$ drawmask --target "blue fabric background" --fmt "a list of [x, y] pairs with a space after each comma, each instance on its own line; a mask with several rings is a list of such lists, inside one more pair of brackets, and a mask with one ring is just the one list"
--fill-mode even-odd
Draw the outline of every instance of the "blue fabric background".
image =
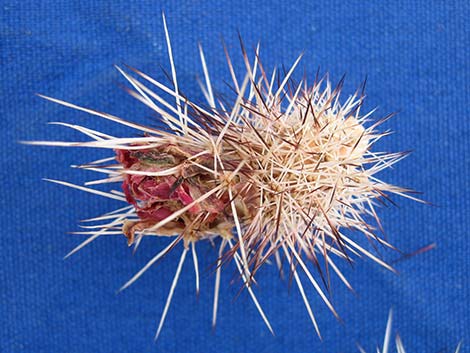
[[[394, 1], [390, 2], [342, 1], [187, 1], [98, 1], [0, 1], [1, 89], [0, 93], [2, 166], [0, 289], [0, 352], [354, 352], [357, 341], [370, 351], [382, 340], [389, 308], [395, 307], [395, 331], [399, 330], [410, 352], [449, 352], [464, 338], [464, 352], [470, 348], [469, 298], [469, 147], [469, 3], [464, 1]], [[358, 293], [354, 295], [336, 281], [332, 298], [345, 324], [338, 323], [312, 291], [308, 291], [325, 339], [321, 342], [317, 339], [297, 290], [278, 280], [275, 269], [268, 266], [259, 275], [260, 288], [256, 291], [278, 335], [272, 338], [245, 292], [234, 301], [239, 285], [229, 286], [234, 272], [233, 266], [223, 273], [218, 326], [212, 334], [210, 323], [214, 277], [206, 270], [216, 257], [209, 244], [200, 245], [199, 254], [204, 272], [199, 301], [194, 294], [194, 274], [190, 260], [185, 265], [162, 335], [156, 346], [152, 340], [181, 251], [175, 251], [128, 290], [116, 295], [116, 290], [167, 242], [162, 239], [147, 239], [134, 257], [122, 237], [101, 238], [65, 262], [62, 257], [85, 238], [65, 232], [77, 230], [77, 221], [120, 207], [116, 202], [41, 181], [43, 177], [79, 182], [96, 177], [91, 173], [68, 169], [69, 164], [82, 163], [104, 156], [103, 151], [20, 146], [18, 140], [46, 139], [71, 140], [78, 135], [57, 126], [45, 126], [48, 121], [63, 121], [79, 123], [117, 135], [128, 132], [120, 127], [42, 100], [33, 95], [38, 92], [142, 122], [149, 122], [152, 113], [117, 87], [124, 82], [112, 65], [127, 63], [163, 80], [159, 64], [169, 70], [160, 11], [166, 10], [181, 89], [196, 100], [203, 99], [194, 77], [202, 74], [196, 43], [202, 41], [215, 87], [225, 93], [227, 89], [222, 80], [230, 80], [219, 38], [225, 37], [237, 68], [242, 68], [237, 41], [237, 28], [250, 48], [261, 40], [264, 65], [291, 64], [302, 50], [307, 50], [303, 63], [308, 74], [313, 75], [320, 65], [335, 81], [347, 72], [345, 92], [350, 94], [368, 74], [368, 109], [378, 106], [377, 118], [399, 109], [401, 114], [384, 126], [398, 132], [380, 143], [382, 150], [416, 150], [393, 170], [382, 172], [382, 179], [426, 192], [424, 197], [438, 206], [430, 207], [396, 198], [400, 206], [379, 210], [390, 241], [408, 253], [435, 241], [437, 249], [396, 264], [400, 274], [395, 275], [370, 262], [359, 260], [354, 267], [341, 266]], [[383, 251], [383, 258], [392, 262], [399, 254]]]

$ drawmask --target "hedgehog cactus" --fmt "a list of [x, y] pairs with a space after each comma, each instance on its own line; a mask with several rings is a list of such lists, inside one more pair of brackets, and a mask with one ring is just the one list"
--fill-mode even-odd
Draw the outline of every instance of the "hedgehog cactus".
[[[298, 83], [293, 82], [292, 75], [300, 60], [300, 56], [286, 74], [280, 75], [274, 70], [269, 76], [259, 60], [258, 48], [252, 65], [242, 44], [246, 70], [243, 82], [238, 81], [227, 52], [228, 65], [236, 95], [232, 103], [215, 99], [202, 49], [200, 53], [206, 82], [203, 92], [207, 100], [207, 108], [192, 102], [180, 93], [167, 29], [165, 25], [172, 75], [172, 86], [168, 86], [132, 68], [138, 79], [118, 68], [131, 85], [130, 94], [153, 110], [168, 127], [162, 129], [139, 125], [111, 115], [49, 97], [45, 99], [136, 129], [143, 136], [118, 138], [82, 126], [60, 123], [79, 131], [91, 138], [90, 142], [62, 142], [40, 141], [32, 143], [59, 146], [99, 147], [114, 150], [113, 157], [80, 166], [87, 169], [108, 174], [107, 178], [80, 186], [60, 181], [55, 182], [125, 202], [129, 206], [91, 220], [108, 222], [92, 226], [91, 237], [71, 252], [76, 251], [101, 235], [121, 234], [120, 228], [130, 244], [137, 248], [144, 236], [175, 236], [174, 240], [123, 286], [127, 287], [140, 277], [148, 268], [180, 242], [184, 243], [182, 253], [157, 332], [158, 337], [170, 304], [187, 252], [192, 251], [196, 276], [196, 289], [199, 290], [198, 265], [195, 244], [201, 240], [222, 237], [218, 251], [212, 324], [216, 322], [222, 258], [234, 260], [244, 284], [268, 328], [272, 328], [255, 295], [251, 284], [258, 269], [269, 259], [274, 258], [280, 270], [285, 257], [317, 333], [319, 329], [298, 272], [303, 272], [330, 310], [337, 315], [332, 304], [307, 264], [307, 260], [311, 261], [328, 288], [330, 273], [335, 273], [347, 287], [352, 288], [335, 263], [336, 258], [349, 260], [352, 255], [365, 255], [389, 269], [394, 270], [378, 257], [362, 247], [355, 237], [359, 233], [386, 246], [391, 246], [376, 233], [376, 228], [382, 228], [374, 206], [387, 200], [392, 193], [414, 199], [409, 191], [377, 180], [376, 173], [402, 159], [407, 154], [374, 152], [372, 145], [387, 133], [376, 132], [376, 128], [391, 115], [366, 127], [370, 114], [361, 115], [360, 110], [364, 97], [362, 88], [341, 103], [340, 96], [342, 80], [334, 89], [326, 76], [322, 80], [317, 76], [310, 87], [305, 78]], [[106, 192], [90, 188], [90, 184], [120, 182], [124, 193]], [[174, 106], [161, 97], [167, 93], [175, 99]], [[118, 161], [118, 166], [105, 164], [114, 159]], [[345, 234], [345, 228], [358, 233]], [[367, 220], [376, 219], [375, 227]]]

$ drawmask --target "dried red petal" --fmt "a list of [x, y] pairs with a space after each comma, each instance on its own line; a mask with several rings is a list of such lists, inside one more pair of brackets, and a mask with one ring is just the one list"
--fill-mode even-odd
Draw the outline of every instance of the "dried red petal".
[[120, 150], [116, 150], [116, 158], [118, 162], [122, 164], [125, 168], [128, 168], [134, 164], [137, 160], [131, 156], [132, 151], [128, 150], [124, 150], [118, 149]]
[[174, 212], [164, 207], [161, 207], [155, 208], [151, 206], [150, 207], [143, 209], [139, 209], [138, 208], [137, 213], [140, 218], [144, 220], [152, 220], [158, 222], [165, 219], [171, 215]]
[[[161, 176], [125, 174], [122, 186], [127, 201], [134, 206], [140, 220], [133, 223], [132, 227], [126, 227], [126, 234], [130, 235], [137, 229], [151, 228], [151, 226], [169, 217], [186, 206], [194, 203], [186, 212], [172, 221], [170, 228], [181, 231], [190, 225], [202, 231], [208, 231], [220, 223], [227, 223], [226, 206], [229, 200], [228, 195], [224, 194], [217, 196], [213, 195], [200, 202], [193, 203], [211, 189], [207, 182], [213, 180], [211, 176], [206, 171], [196, 165], [189, 164], [173, 175]], [[116, 159], [122, 164], [124, 168], [131, 171], [152, 172], [166, 170], [182, 164], [191, 156], [199, 152], [173, 145], [150, 149], [140, 149], [135, 151], [127, 150], [116, 150]], [[212, 156], [200, 156], [196, 162], [201, 165], [209, 165], [214, 162]]]

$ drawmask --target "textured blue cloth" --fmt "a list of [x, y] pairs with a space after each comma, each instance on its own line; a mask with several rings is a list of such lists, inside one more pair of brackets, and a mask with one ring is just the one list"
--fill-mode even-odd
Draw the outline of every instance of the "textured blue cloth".
[[[0, 266], [0, 352], [355, 352], [358, 341], [369, 351], [382, 341], [389, 308], [394, 307], [395, 324], [410, 352], [449, 352], [464, 338], [464, 351], [470, 351], [469, 267], [469, 117], [469, 3], [462, 1], [402, 1], [386, 2], [344, 1], [181, 1], [150, 1], [71, 1], [64, 3], [53, 1], [0, 1], [1, 89], [0, 93], [2, 165], [2, 232]], [[419, 190], [437, 207], [423, 205], [395, 198], [401, 207], [378, 210], [390, 241], [407, 253], [434, 242], [438, 248], [396, 264], [399, 275], [395, 275], [368, 261], [358, 260], [353, 267], [343, 264], [342, 268], [358, 294], [352, 294], [335, 280], [332, 299], [345, 324], [338, 323], [312, 290], [308, 290], [324, 338], [322, 343], [316, 336], [297, 289], [279, 280], [273, 265], [259, 273], [257, 294], [278, 335], [271, 337], [246, 292], [235, 300], [239, 286], [229, 286], [235, 269], [230, 266], [222, 277], [218, 326], [212, 334], [210, 323], [214, 278], [210, 268], [216, 256], [209, 244], [200, 245], [199, 255], [203, 272], [199, 301], [194, 294], [194, 273], [190, 259], [185, 265], [159, 343], [152, 341], [177, 264], [180, 250], [174, 251], [129, 289], [117, 295], [115, 291], [168, 241], [164, 239], [146, 239], [134, 256], [122, 237], [101, 238], [64, 262], [62, 257], [85, 238], [64, 233], [78, 229], [77, 221], [120, 207], [119, 203], [42, 181], [43, 176], [79, 183], [97, 177], [91, 173], [68, 169], [69, 165], [87, 162], [104, 156], [103, 151], [22, 146], [17, 140], [47, 139], [72, 140], [80, 135], [56, 126], [46, 126], [47, 121], [64, 121], [86, 125], [121, 137], [128, 131], [108, 122], [49, 103], [33, 95], [39, 92], [137, 121], [151, 123], [152, 113], [117, 87], [124, 82], [112, 65], [126, 63], [164, 80], [160, 65], [169, 70], [160, 10], [167, 12], [180, 86], [189, 97], [203, 99], [194, 76], [202, 75], [196, 43], [201, 40], [215, 87], [222, 92], [228, 91], [222, 80], [230, 80], [219, 38], [224, 36], [237, 68], [242, 68], [237, 39], [239, 29], [249, 49], [261, 40], [261, 55], [267, 68], [277, 63], [290, 65], [301, 51], [307, 51], [303, 61], [307, 74], [313, 75], [319, 66], [337, 80], [346, 72], [345, 97], [368, 75], [368, 109], [378, 106], [377, 118], [400, 109], [400, 115], [383, 126], [398, 132], [379, 144], [382, 149], [393, 151], [412, 149], [416, 152], [380, 177], [389, 182]], [[382, 250], [383, 258], [392, 262], [399, 254]]]

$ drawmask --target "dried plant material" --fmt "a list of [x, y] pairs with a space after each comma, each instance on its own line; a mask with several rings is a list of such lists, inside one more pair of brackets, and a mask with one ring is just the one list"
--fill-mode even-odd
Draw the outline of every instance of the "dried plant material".
[[[258, 48], [252, 65], [242, 44], [245, 71], [243, 81], [238, 80], [226, 49], [227, 60], [235, 96], [231, 103], [214, 96], [202, 48], [200, 53], [205, 79], [201, 85], [207, 101], [205, 106], [192, 102], [179, 91], [166, 22], [165, 29], [170, 61], [172, 85], [168, 86], [131, 67], [129, 73], [117, 68], [131, 85], [130, 94], [158, 114], [167, 127], [161, 129], [140, 125], [108, 114], [44, 96], [48, 100], [136, 129], [142, 136], [117, 138], [82, 126], [60, 123], [92, 138], [87, 142], [36, 141], [31, 144], [62, 146], [107, 148], [115, 155], [79, 167], [106, 174], [106, 178], [90, 182], [83, 186], [58, 181], [54, 182], [125, 202], [128, 206], [92, 220], [95, 224], [81, 234], [91, 234], [90, 238], [76, 248], [72, 254], [101, 235], [124, 234], [129, 244], [137, 248], [145, 236], [169, 236], [175, 239], [122, 287], [127, 287], [137, 280], [147, 269], [179, 243], [183, 243], [183, 250], [156, 335], [160, 334], [187, 252], [191, 250], [197, 277], [199, 273], [195, 245], [198, 241], [220, 237], [217, 263], [212, 323], [216, 323], [221, 268], [223, 263], [230, 260], [235, 262], [241, 278], [269, 330], [273, 330], [251, 287], [256, 273], [269, 259], [275, 260], [281, 272], [285, 263], [301, 294], [315, 330], [320, 333], [315, 317], [305, 293], [299, 273], [304, 273], [327, 307], [338, 316], [326, 292], [329, 288], [329, 277], [334, 271], [349, 289], [351, 285], [335, 264], [336, 259], [351, 261], [351, 257], [364, 255], [393, 271], [389, 265], [360, 245], [359, 234], [386, 247], [392, 247], [375, 232], [381, 225], [374, 207], [388, 200], [391, 193], [417, 200], [407, 190], [378, 180], [375, 174], [404, 158], [407, 153], [388, 153], [373, 151], [373, 144], [389, 132], [378, 132], [377, 127], [391, 115], [371, 125], [366, 124], [372, 112], [362, 115], [360, 109], [364, 98], [363, 87], [341, 104], [340, 95], [343, 80], [334, 88], [326, 77], [317, 76], [310, 86], [305, 78], [297, 83], [291, 77], [301, 58], [299, 57], [285, 74], [268, 73], [260, 62]], [[122, 183], [122, 192], [95, 190], [91, 184]], [[312, 273], [307, 262], [312, 262], [318, 275]], [[174, 105], [164, 99], [169, 94], [175, 101]], [[199, 291], [199, 278], [195, 284]], [[376, 225], [369, 224], [374, 218]]]

